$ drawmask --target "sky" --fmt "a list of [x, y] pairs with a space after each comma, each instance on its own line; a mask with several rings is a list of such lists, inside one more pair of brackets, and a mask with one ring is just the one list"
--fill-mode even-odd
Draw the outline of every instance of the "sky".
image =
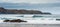
[[[8, 4], [4, 4], [3, 7], [8, 8], [21, 8], [34, 10], [39, 10], [43, 12], [49, 12], [53, 14], [60, 14], [60, 0], [0, 0], [0, 3], [6, 3]], [[9, 6], [9, 3], [13, 3], [11, 4]], [[17, 3], [18, 3], [18, 4], [17, 5]]]
[[0, 2], [4, 2], [13, 3], [36, 3], [34, 4], [39, 3], [59, 3], [60, 1], [60, 0], [0, 0]]

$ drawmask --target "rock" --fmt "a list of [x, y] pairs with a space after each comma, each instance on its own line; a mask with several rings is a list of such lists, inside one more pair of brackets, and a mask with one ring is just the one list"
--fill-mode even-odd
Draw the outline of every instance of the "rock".
[[21, 10], [14, 10], [16, 9], [12, 10], [5, 9], [2, 7], [0, 7], [0, 14], [52, 14], [48, 12], [49, 13], [44, 13], [40, 11], [34, 10], [23, 10], [25, 9]]
[[2, 22], [7, 22], [11, 20], [5, 20]]
[[6, 14], [6, 9], [5, 9], [2, 7], [0, 7], [0, 14]]
[[41, 13], [44, 14], [51, 15], [51, 13], [47, 12], [43, 12], [45, 13]]
[[28, 22], [20, 19], [16, 19], [14, 20], [5, 20], [2, 22]]

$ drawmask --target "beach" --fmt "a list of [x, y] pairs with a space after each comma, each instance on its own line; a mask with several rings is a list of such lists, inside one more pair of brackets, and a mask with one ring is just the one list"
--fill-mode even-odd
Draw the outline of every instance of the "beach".
[[60, 27], [60, 24], [34, 24], [22, 23], [0, 23], [0, 27]]

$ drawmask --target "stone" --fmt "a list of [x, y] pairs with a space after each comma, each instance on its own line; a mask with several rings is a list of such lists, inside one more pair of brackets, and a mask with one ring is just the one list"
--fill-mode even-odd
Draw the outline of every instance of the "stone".
[[2, 22], [28, 22], [20, 19], [15, 19], [13, 20], [5, 20]]

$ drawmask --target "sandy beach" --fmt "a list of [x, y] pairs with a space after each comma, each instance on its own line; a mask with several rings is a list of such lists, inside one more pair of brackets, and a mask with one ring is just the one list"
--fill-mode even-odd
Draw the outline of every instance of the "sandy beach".
[[60, 27], [60, 24], [35, 24], [23, 23], [0, 23], [0, 27]]

